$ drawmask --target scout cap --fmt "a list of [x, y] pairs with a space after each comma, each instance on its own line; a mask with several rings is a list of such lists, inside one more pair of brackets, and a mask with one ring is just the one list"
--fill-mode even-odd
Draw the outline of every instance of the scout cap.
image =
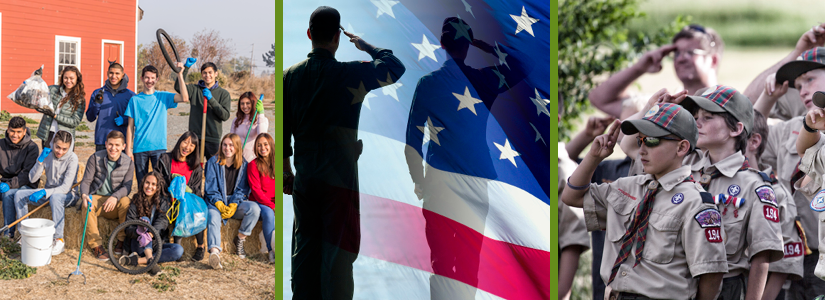
[[795, 79], [801, 75], [814, 69], [825, 68], [825, 48], [821, 47], [817, 47], [804, 52], [794, 61], [789, 62], [780, 67], [776, 74], [776, 82], [780, 84], [788, 80], [790, 88], [795, 88]]
[[622, 132], [626, 135], [630, 135], [638, 133], [653, 137], [662, 137], [672, 134], [682, 139], [687, 140], [690, 144], [691, 151], [693, 151], [697, 142], [697, 134], [698, 130], [693, 116], [685, 109], [681, 106], [670, 103], [661, 103], [655, 105], [646, 113], [642, 119], [628, 120], [622, 122], [621, 127]]
[[335, 9], [331, 7], [327, 6], [320, 6], [311, 14], [309, 22], [309, 28], [311, 32], [331, 32], [337, 30], [340, 26], [340, 16], [339, 12]]
[[753, 105], [749, 99], [734, 88], [720, 85], [706, 89], [700, 96], [688, 96], [682, 101], [681, 105], [687, 110], [694, 114], [701, 108], [709, 112], [716, 113], [728, 112], [738, 121], [743, 123], [746, 135], [752, 132], [753, 124]]

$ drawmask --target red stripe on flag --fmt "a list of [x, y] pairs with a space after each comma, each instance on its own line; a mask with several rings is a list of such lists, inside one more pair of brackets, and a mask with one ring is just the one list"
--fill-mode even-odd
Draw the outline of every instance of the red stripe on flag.
[[[368, 195], [361, 193], [361, 254], [370, 257], [406, 266], [433, 273], [469, 284], [494, 295], [508, 299], [548, 299], [550, 279], [550, 252], [491, 239], [461, 223], [422, 208], [389, 199]], [[451, 253], [460, 259], [466, 260], [475, 256], [480, 257], [477, 273], [472, 271], [473, 267], [465, 268], [457, 266], [455, 272], [442, 270], [434, 271], [430, 261], [430, 248], [425, 230], [428, 221], [432, 229], [429, 238], [433, 243], [433, 252], [442, 254]], [[476, 274], [479, 278], [474, 285]]]

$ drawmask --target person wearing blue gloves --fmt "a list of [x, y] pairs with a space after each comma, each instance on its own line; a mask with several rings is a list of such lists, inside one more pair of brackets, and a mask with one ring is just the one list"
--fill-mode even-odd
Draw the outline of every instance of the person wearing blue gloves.
[[108, 68], [107, 79], [104, 86], [94, 91], [91, 95], [86, 116], [89, 122], [96, 122], [95, 127], [95, 151], [104, 150], [107, 135], [110, 131], [115, 130], [121, 131], [125, 136], [127, 128], [124, 116], [125, 111], [130, 99], [137, 94], [128, 88], [129, 78], [124, 72], [123, 66], [116, 62], [111, 62]]
[[14, 196], [15, 209], [17, 216], [25, 216], [28, 212], [28, 204], [40, 205], [49, 199], [52, 213], [52, 218], [55, 223], [55, 228], [52, 255], [58, 255], [64, 251], [64, 208], [73, 205], [79, 197], [71, 187], [77, 182], [78, 158], [73, 149], [74, 142], [72, 134], [66, 131], [60, 130], [54, 136], [51, 142], [50, 148], [45, 148], [28, 174], [29, 180], [33, 182], [39, 180], [45, 169], [46, 181], [44, 189], [33, 189], [19, 190]]
[[210, 252], [209, 261], [210, 267], [221, 270], [222, 266], [219, 253], [223, 250], [221, 246], [221, 226], [225, 224], [225, 220], [230, 218], [243, 220], [236, 236], [233, 241], [239, 258], [245, 258], [244, 243], [246, 237], [250, 235], [260, 217], [260, 209], [256, 202], [248, 200], [249, 188], [246, 171], [247, 163], [243, 157], [241, 137], [231, 132], [223, 138], [220, 144], [220, 151], [217, 155], [210, 158], [206, 165], [206, 175], [205, 198], [208, 208], [209, 215], [208, 219], [207, 242]]
[[[36, 163], [39, 153], [39, 148], [31, 139], [31, 134], [29, 130], [26, 126], [26, 122], [21, 116], [15, 116], [10, 119], [4, 138], [0, 139], [0, 194], [2, 194], [4, 225], [8, 225], [17, 219], [14, 202], [14, 195], [18, 190], [36, 188], [39, 182], [39, 178], [34, 181], [30, 181], [29, 173]], [[16, 229], [14, 226], [7, 231], [8, 237], [12, 238]]]
[[[206, 118], [204, 155], [206, 160], [217, 154], [219, 147], [219, 143], [223, 135], [222, 128], [222, 123], [228, 120], [231, 116], [231, 101], [229, 92], [219, 86], [217, 81], [218, 69], [214, 63], [210, 62], [203, 63], [200, 67], [201, 75], [201, 80], [196, 84], [186, 84], [184, 90], [180, 87], [190, 68], [197, 60], [190, 58], [185, 66], [183, 77], [176, 80], [175, 85], [175, 90], [181, 93], [188, 92], [190, 105], [189, 125], [188, 130], [194, 132], [199, 136], [203, 136], [202, 128], [203, 118]], [[204, 96], [207, 100], [207, 110], [204, 114]]]
[[[159, 73], [156, 67], [148, 65], [142, 69], [141, 75], [144, 86], [144, 91], [132, 97], [127, 106], [124, 116], [128, 117], [128, 123], [126, 135], [126, 155], [135, 162], [136, 178], [140, 183], [147, 172], [150, 160], [154, 169], [158, 164], [158, 160], [162, 154], [166, 152], [167, 146], [167, 109], [177, 108], [177, 103], [188, 101], [189, 97], [185, 89], [181, 94], [155, 90], [155, 85], [158, 80]], [[183, 72], [177, 72], [178, 79], [183, 80]], [[183, 64], [179, 62], [177, 66], [182, 69]]]

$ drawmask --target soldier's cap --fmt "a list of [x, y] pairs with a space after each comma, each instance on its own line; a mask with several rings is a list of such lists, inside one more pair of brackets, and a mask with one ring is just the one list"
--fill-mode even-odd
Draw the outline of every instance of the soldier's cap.
[[804, 52], [794, 61], [789, 62], [780, 67], [776, 74], [776, 82], [781, 84], [787, 80], [790, 88], [795, 88], [795, 79], [801, 75], [814, 69], [825, 68], [825, 47], [817, 47]]
[[700, 108], [713, 113], [719, 113], [728, 112], [738, 121], [743, 123], [746, 135], [752, 132], [753, 124], [753, 105], [748, 97], [731, 87], [722, 85], [708, 88], [699, 95], [688, 96], [682, 101], [681, 105], [692, 114], [695, 115]]
[[672, 134], [681, 139], [687, 140], [690, 144], [690, 150], [693, 151], [696, 147], [698, 131], [695, 121], [691, 113], [680, 105], [669, 103], [660, 103], [655, 105], [646, 113], [642, 119], [630, 120], [623, 121], [621, 125], [622, 132], [626, 135], [641, 133], [647, 136], [656, 137], [663, 137]]
[[309, 28], [311, 32], [331, 31], [336, 30], [340, 27], [340, 15], [338, 11], [334, 8], [327, 6], [320, 6], [311, 14], [309, 22]]
[[474, 38], [473, 31], [467, 22], [460, 18], [456, 17], [447, 17], [443, 22], [442, 29], [442, 33], [455, 38], [456, 33], [457, 35], [457, 30], [456, 26], [462, 26], [466, 27], [469, 35], [470, 41], [467, 42], [471, 42]]

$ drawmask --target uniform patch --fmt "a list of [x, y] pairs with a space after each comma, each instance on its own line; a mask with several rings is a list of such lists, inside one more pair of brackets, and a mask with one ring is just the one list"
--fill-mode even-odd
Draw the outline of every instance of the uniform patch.
[[773, 222], [777, 223], [780, 221], [777, 208], [772, 206], [767, 205], [763, 205], [763, 212], [766, 219]]
[[671, 202], [674, 204], [678, 204], [682, 203], [684, 199], [684, 195], [681, 193], [676, 193], [672, 198]]
[[654, 115], [658, 112], [659, 108], [659, 106], [657, 105], [653, 105], [655, 106], [652, 106], [650, 110], [649, 110], [645, 113], [644, 118], [646, 118], [650, 117]]
[[741, 191], [741, 189], [739, 185], [733, 184], [734, 185], [730, 185], [727, 191], [730, 196], [737, 196]]
[[784, 245], [784, 258], [794, 257], [798, 257], [803, 255], [804, 254], [804, 250], [801, 242], [796, 242], [798, 243], [789, 243]]
[[766, 185], [764, 186], [758, 187], [755, 191], [757, 195], [761, 202], [767, 203], [774, 206], [774, 207], [778, 207], [774, 190], [770, 186]]
[[810, 204], [810, 208], [815, 211], [820, 212], [825, 211], [825, 189], [823, 189], [814, 197]]
[[713, 228], [706, 228], [705, 231], [706, 238], [709, 242], [714, 243], [721, 243], [723, 240], [721, 233], [721, 228], [719, 227], [715, 227]]
[[703, 202], [704, 203], [714, 204], [714, 198], [710, 193], [704, 192], [700, 192], [700, 195]]
[[702, 211], [698, 213], [693, 218], [699, 223], [700, 227], [704, 228], [713, 227], [721, 227], [721, 221], [722, 217], [719, 211], [715, 209], [710, 208]]

